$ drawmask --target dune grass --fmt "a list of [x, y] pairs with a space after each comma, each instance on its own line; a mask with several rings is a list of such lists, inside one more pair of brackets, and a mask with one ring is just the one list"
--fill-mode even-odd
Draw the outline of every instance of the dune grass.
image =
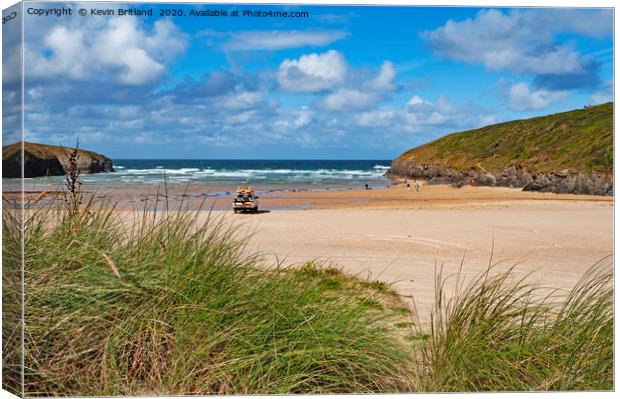
[[[287, 268], [265, 265], [259, 255], [248, 255], [244, 249], [245, 235], [235, 226], [213, 217], [199, 224], [197, 211], [144, 211], [138, 221], [125, 218], [110, 205], [87, 202], [77, 208], [56, 206], [27, 210], [25, 228], [25, 392], [26, 396], [95, 395], [142, 395], [379, 392], [454, 391], [613, 390], [613, 276], [610, 258], [594, 266], [569, 294], [542, 295], [539, 289], [515, 278], [512, 270], [501, 272], [494, 267], [464, 284], [464, 278], [437, 276], [436, 303], [430, 324], [421, 324], [388, 284], [351, 277], [333, 265], [312, 261]], [[3, 214], [3, 252], [11, 255], [19, 234], [18, 222]], [[457, 278], [456, 293], [445, 289], [448, 279]]]
[[613, 269], [610, 259], [604, 259], [589, 270], [569, 294], [554, 291], [550, 293], [514, 277], [513, 270], [493, 273], [497, 265], [493, 265], [463, 288], [461, 276], [456, 276], [456, 292], [448, 293], [445, 288], [447, 279], [437, 275], [436, 303], [427, 344], [421, 349], [422, 369], [418, 376], [426, 391], [555, 391], [578, 390], [613, 390]]
[[21, 250], [21, 207], [10, 206], [8, 200], [3, 208], [2, 261], [2, 388], [17, 395], [22, 395], [22, 365], [21, 346], [22, 334], [21, 313], [22, 309]]
[[263, 268], [259, 256], [245, 256], [243, 250], [243, 237], [236, 237], [233, 227], [215, 219], [199, 226], [196, 212], [145, 212], [139, 223], [124, 222], [113, 208], [86, 209], [74, 213], [47, 209], [32, 212], [26, 224], [25, 391], [27, 395], [103, 395], [366, 392], [394, 392], [414, 389], [406, 371], [411, 364], [412, 352], [402, 345], [391, 327], [399, 317], [381, 304], [388, 295], [368, 287], [356, 287], [355, 279], [343, 275], [338, 269], [312, 262], [291, 269]]

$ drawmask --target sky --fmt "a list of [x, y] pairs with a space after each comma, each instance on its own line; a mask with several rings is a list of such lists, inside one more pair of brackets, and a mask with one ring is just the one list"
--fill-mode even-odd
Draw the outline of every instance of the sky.
[[[613, 100], [613, 13], [611, 9], [417, 7], [391, 6], [301, 6], [168, 5], [144, 4], [139, 9], [155, 11], [152, 17], [118, 16], [25, 16], [24, 71], [25, 139], [37, 143], [73, 145], [78, 137], [81, 146], [115, 158], [228, 159], [392, 159], [404, 151], [447, 134], [501, 122], [570, 110]], [[18, 37], [4, 30], [3, 93], [4, 108], [19, 98], [18, 81]], [[307, 12], [307, 17], [229, 17], [189, 16], [190, 12], [215, 10]], [[137, 7], [118, 3], [55, 3], [55, 7], [110, 9]], [[184, 16], [159, 17], [160, 9], [180, 10]], [[10, 137], [11, 113], [5, 112], [5, 140]], [[26, 3], [26, 7], [49, 9], [50, 3]]]

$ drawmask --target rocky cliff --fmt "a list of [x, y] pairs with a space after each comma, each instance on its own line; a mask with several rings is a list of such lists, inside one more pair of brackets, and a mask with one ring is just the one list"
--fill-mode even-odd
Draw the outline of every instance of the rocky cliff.
[[526, 120], [514, 121], [450, 135], [406, 152], [394, 160], [386, 175], [391, 178], [413, 178], [426, 180], [432, 184], [451, 184], [457, 187], [470, 184], [521, 188], [526, 191], [604, 195], [613, 195], [613, 103]]
[[494, 173], [475, 169], [465, 171], [444, 167], [418, 163], [413, 160], [397, 160], [393, 162], [391, 167], [387, 172], [387, 176], [391, 178], [405, 178], [426, 180], [429, 184], [450, 184], [456, 187], [473, 184], [484, 186], [495, 186], [521, 188], [525, 191], [534, 191], [558, 193], [588, 194], [595, 195], [613, 195], [613, 179], [611, 174], [604, 174], [593, 172], [589, 174], [581, 173], [571, 173], [567, 170], [548, 173], [532, 173], [520, 166], [507, 166], [503, 171]]
[[[67, 154], [74, 149], [65, 147], [24, 142], [24, 177], [28, 178], [32, 177], [64, 175], [68, 160]], [[85, 174], [105, 172], [113, 172], [114, 170], [111, 159], [101, 154], [95, 152], [79, 149], [79, 156], [78, 161], [81, 174]], [[21, 177], [21, 143], [17, 143], [3, 147], [3, 178], [17, 178]]]

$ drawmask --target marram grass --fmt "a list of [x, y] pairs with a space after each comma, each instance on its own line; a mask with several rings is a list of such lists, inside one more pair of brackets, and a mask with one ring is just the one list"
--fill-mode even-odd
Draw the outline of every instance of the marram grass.
[[[403, 346], [392, 328], [396, 316], [381, 304], [386, 295], [370, 288], [358, 288], [337, 269], [311, 262], [291, 269], [264, 268], [258, 256], [244, 256], [243, 240], [235, 236], [233, 227], [212, 219], [204, 225], [198, 225], [195, 212], [145, 212], [138, 224], [122, 220], [119, 212], [106, 208], [85, 210], [71, 214], [51, 209], [32, 211], [26, 225], [26, 275], [25, 279], [26, 363], [25, 391], [27, 395], [141, 395], [360, 392], [392, 392], [414, 390], [406, 370], [411, 365], [412, 349]], [[368, 306], [367, 301], [375, 301], [380, 306]]]
[[457, 292], [450, 295], [444, 288], [446, 280], [438, 274], [435, 306], [427, 345], [421, 348], [422, 366], [418, 376], [426, 391], [529, 391], [612, 390], [613, 385], [613, 271], [610, 259], [606, 258], [588, 271], [569, 294], [546, 291], [528, 284], [522, 279], [516, 280], [511, 270], [494, 273], [495, 264], [463, 288], [457, 283]]
[[[236, 234], [236, 227], [214, 217], [199, 225], [196, 211], [145, 211], [136, 220], [126, 219], [110, 205], [87, 203], [77, 211], [67, 212], [60, 206], [27, 209], [25, 227], [25, 392], [26, 396], [96, 395], [142, 395], [460, 391], [613, 390], [613, 274], [609, 258], [592, 267], [570, 294], [541, 296], [537, 288], [493, 267], [453, 293], [445, 292], [445, 278], [437, 274], [436, 304], [430, 325], [420, 324], [389, 285], [345, 275], [339, 268], [313, 260], [291, 268], [267, 267], [258, 255], [245, 255], [243, 234]], [[3, 217], [3, 249], [5, 256], [19, 252], [19, 219], [10, 216], [7, 205]]]

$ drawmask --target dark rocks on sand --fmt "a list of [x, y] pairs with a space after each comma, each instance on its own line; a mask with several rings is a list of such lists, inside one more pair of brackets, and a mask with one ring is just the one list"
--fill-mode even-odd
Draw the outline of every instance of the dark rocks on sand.
[[505, 167], [501, 173], [493, 173], [477, 169], [466, 170], [466, 171], [426, 164], [418, 163], [412, 160], [402, 160], [396, 159], [385, 175], [391, 178], [405, 178], [426, 180], [431, 184], [450, 184], [456, 187], [473, 184], [483, 186], [495, 186], [521, 188], [526, 191], [599, 195], [613, 195], [613, 178], [611, 174], [593, 173], [589, 174], [581, 173], [573, 173], [567, 170], [548, 173], [531, 173], [523, 167], [512, 165]]

